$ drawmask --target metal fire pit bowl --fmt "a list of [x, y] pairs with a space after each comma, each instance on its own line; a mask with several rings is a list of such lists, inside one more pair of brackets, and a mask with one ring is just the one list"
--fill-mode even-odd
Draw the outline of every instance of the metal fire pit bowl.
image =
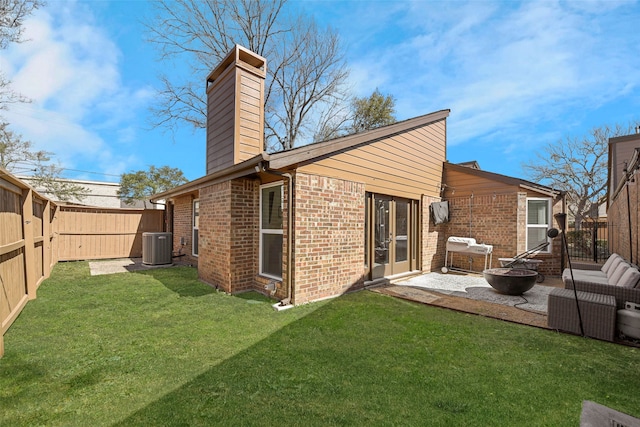
[[498, 293], [509, 295], [521, 295], [529, 290], [535, 285], [538, 274], [536, 271], [524, 269], [502, 268], [496, 268], [494, 269], [488, 269], [483, 271], [484, 278]]

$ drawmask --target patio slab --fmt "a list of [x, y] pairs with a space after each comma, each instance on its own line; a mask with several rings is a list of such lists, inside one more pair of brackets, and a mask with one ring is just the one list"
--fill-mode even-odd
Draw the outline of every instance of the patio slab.
[[560, 278], [547, 278], [544, 285], [536, 285], [522, 296], [510, 296], [497, 293], [480, 274], [474, 274], [451, 272], [444, 274], [437, 272], [431, 272], [403, 281], [377, 288], [373, 291], [404, 299], [478, 315], [548, 329], [546, 312], [548, 295], [554, 287], [563, 287]]
[[95, 261], [89, 261], [90, 274], [93, 276], [97, 275], [112, 274], [136, 271], [153, 269], [156, 268], [165, 268], [173, 266], [175, 264], [157, 265], [146, 265], [142, 263], [142, 258], [124, 258], [120, 259], [114, 259]]

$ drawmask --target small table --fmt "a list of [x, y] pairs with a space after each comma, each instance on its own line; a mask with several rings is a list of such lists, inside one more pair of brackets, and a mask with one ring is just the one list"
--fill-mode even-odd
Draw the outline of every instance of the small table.
[[[577, 291], [578, 298], [584, 333], [587, 336], [608, 341], [613, 341], [615, 336], [616, 316], [617, 310], [614, 296]], [[558, 288], [551, 290], [548, 299], [548, 327], [580, 335], [580, 326], [576, 308], [574, 290]]]

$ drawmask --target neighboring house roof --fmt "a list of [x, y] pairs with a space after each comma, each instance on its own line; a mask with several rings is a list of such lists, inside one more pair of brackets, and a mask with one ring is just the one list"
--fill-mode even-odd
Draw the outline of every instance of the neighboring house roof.
[[458, 165], [480, 170], [481, 169], [478, 162], [474, 160], [470, 161], [457, 163]]
[[[485, 171], [458, 164], [454, 164], [447, 162], [443, 165], [445, 170], [455, 171], [482, 178], [501, 183], [507, 185], [519, 187], [525, 190], [535, 191], [536, 192], [553, 197], [564, 195], [563, 191], [554, 189], [550, 187], [522, 179]], [[444, 183], [445, 187], [448, 183]]]
[[168, 191], [154, 195], [150, 200], [155, 200], [171, 198], [197, 190], [203, 186], [226, 180], [247, 176], [261, 172], [266, 169], [279, 170], [289, 170], [303, 164], [311, 163], [316, 160], [363, 145], [369, 144], [388, 137], [444, 119], [449, 116], [450, 110], [446, 109], [402, 121], [375, 129], [330, 140], [311, 144], [271, 154], [264, 152], [259, 155], [232, 166], [197, 179]]
[[[35, 187], [34, 178], [29, 176], [19, 176], [18, 178], [31, 185], [41, 194], [51, 199], [56, 201], [61, 205], [91, 206], [95, 207], [116, 208], [148, 208], [143, 201], [137, 201], [136, 203], [129, 205], [120, 200], [117, 193], [120, 187], [119, 183], [99, 181], [83, 180], [59, 178], [55, 181], [79, 185], [87, 189], [82, 200], [74, 198], [68, 201], [58, 201], [56, 195], [50, 193], [44, 189]], [[158, 209], [154, 204], [151, 209]]]

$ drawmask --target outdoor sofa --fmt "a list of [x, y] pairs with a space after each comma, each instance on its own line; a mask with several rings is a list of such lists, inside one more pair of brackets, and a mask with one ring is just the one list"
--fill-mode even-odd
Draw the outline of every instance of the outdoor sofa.
[[629, 263], [619, 255], [614, 253], [608, 259], [604, 265], [576, 263], [572, 264], [572, 269], [566, 268], [563, 272], [562, 277], [564, 285], [566, 289], [575, 289], [579, 291], [604, 295], [610, 295], [615, 297], [617, 309], [623, 309], [626, 302], [640, 303], [640, 271], [637, 266]]

